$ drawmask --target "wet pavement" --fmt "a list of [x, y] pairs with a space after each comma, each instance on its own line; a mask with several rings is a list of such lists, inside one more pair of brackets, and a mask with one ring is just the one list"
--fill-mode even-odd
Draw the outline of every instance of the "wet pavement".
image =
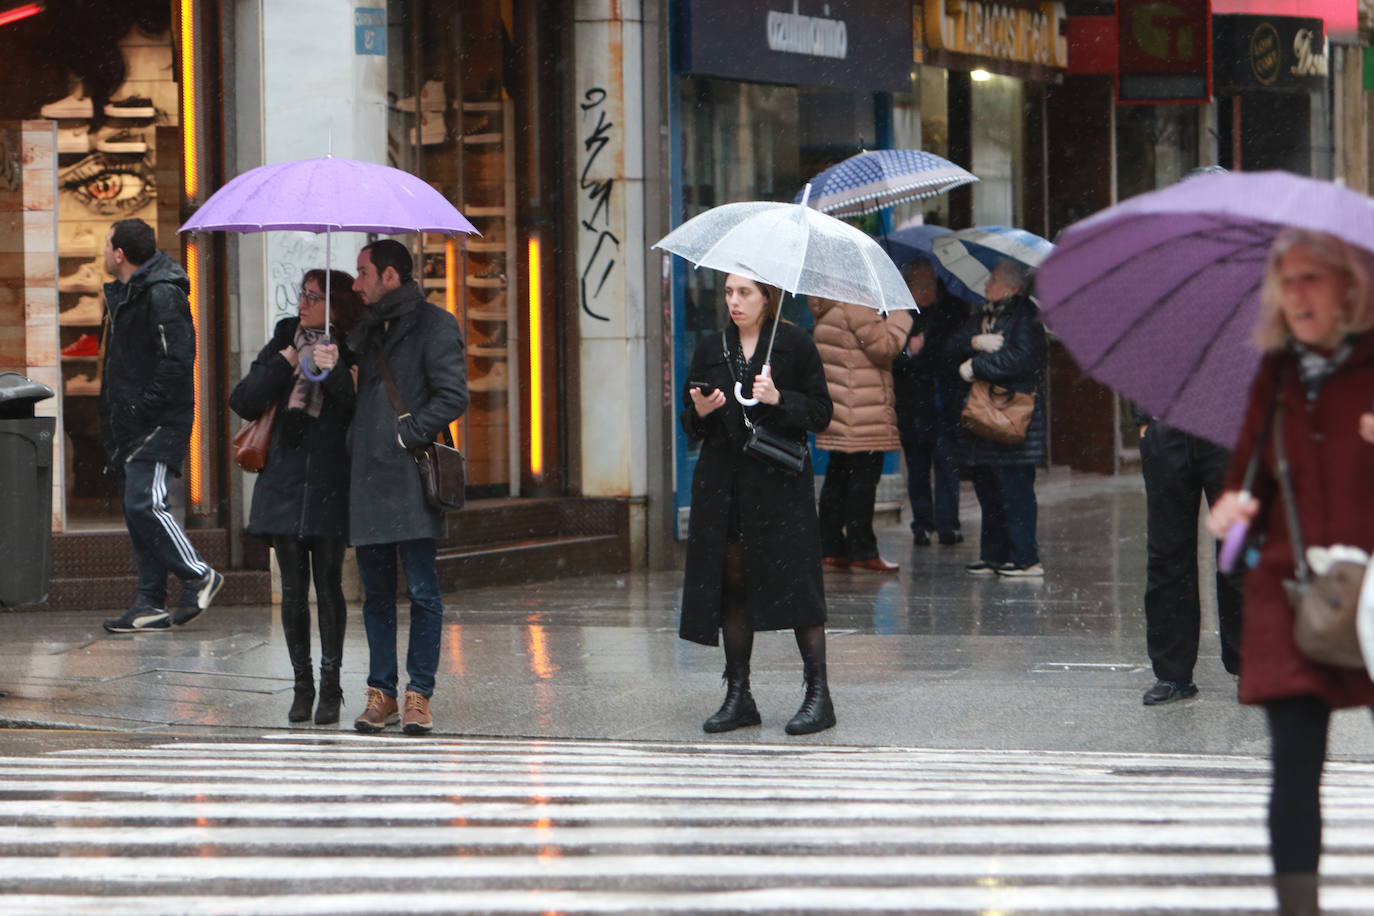
[[[906, 525], [888, 516], [878, 526], [882, 553], [903, 566], [896, 576], [828, 572], [830, 677], [840, 724], [820, 735], [789, 739], [781, 729], [801, 699], [800, 665], [790, 633], [759, 634], [752, 681], [765, 724], [708, 739], [715, 742], [1265, 755], [1268, 742], [1260, 712], [1236, 705], [1234, 680], [1220, 666], [1216, 634], [1205, 633], [1196, 676], [1200, 698], [1163, 707], [1143, 708], [1139, 697], [1153, 681], [1144, 647], [1144, 495], [1138, 474], [1104, 477], [1056, 469], [1038, 482], [1041, 555], [1047, 571], [1044, 581], [970, 578], [962, 566], [976, 558], [977, 509], [967, 484], [962, 515], [968, 541], [953, 547], [913, 547]], [[447, 619], [434, 711], [437, 735], [700, 741], [700, 723], [720, 702], [721, 651], [684, 642], [675, 636], [680, 571], [575, 578], [534, 585], [473, 589], [446, 595]], [[0, 617], [5, 636], [0, 652], [0, 725], [232, 736], [285, 728], [292, 684], [278, 618], [272, 607], [216, 607], [185, 628], [159, 633], [109, 635], [100, 628], [104, 613], [10, 612]], [[344, 665], [346, 700], [343, 723], [313, 732], [347, 731], [362, 705], [367, 647], [358, 607], [351, 610]], [[1333, 720], [1332, 757], [1374, 760], [1374, 734], [1365, 715], [1347, 714]]]

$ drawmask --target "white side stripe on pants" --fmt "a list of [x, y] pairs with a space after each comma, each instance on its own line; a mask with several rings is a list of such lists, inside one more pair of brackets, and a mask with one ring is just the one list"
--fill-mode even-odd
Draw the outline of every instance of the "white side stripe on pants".
[[152, 512], [175, 547], [180, 558], [187, 566], [199, 571], [198, 576], [204, 576], [210, 568], [200, 559], [197, 552], [167, 508], [166, 503], [168, 492], [166, 479], [167, 465], [160, 461], [155, 463], [152, 481], [151, 502]]

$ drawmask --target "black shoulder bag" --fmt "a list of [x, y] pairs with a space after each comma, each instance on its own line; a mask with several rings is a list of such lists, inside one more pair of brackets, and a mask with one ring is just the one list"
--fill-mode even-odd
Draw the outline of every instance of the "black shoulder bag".
[[[442, 442], [434, 441], [410, 450], [418, 470], [426, 503], [432, 508], [443, 510], [459, 510], [465, 506], [465, 458], [454, 446], [446, 423], [441, 429]], [[411, 415], [399, 392], [381, 348], [376, 348], [374, 354], [378, 372], [399, 420]]]
[[[804, 469], [809, 449], [806, 443], [799, 442], [771, 431], [766, 426], [754, 424], [743, 407], [741, 412], [749, 434], [742, 451], [769, 466], [797, 474]], [[736, 382], [741, 382], [735, 375], [734, 365], [729, 355], [726, 335], [722, 332], [722, 343], [727, 366]]]

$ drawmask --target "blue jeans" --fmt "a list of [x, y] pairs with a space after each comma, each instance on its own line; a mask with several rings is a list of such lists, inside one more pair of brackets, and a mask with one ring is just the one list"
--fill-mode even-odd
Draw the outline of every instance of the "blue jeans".
[[997, 565], [1008, 562], [1018, 567], [1026, 567], [1039, 562], [1038, 545], [1036, 537], [1037, 505], [1034, 490], [1035, 466], [992, 467], [976, 466], [972, 468], [974, 488], [982, 511], [982, 524], [980, 538], [980, 559], [984, 562]]
[[443, 610], [438, 581], [435, 540], [430, 538], [393, 543], [361, 545], [356, 548], [358, 567], [365, 594], [363, 608], [364, 623], [369, 645], [369, 675], [366, 683], [393, 697], [397, 695], [398, 674], [397, 659], [397, 556], [405, 573], [411, 613], [406, 668], [409, 679], [407, 688], [429, 698], [433, 694], [442, 634]]
[[953, 434], [932, 437], [902, 436], [901, 441], [907, 465], [907, 480], [908, 496], [912, 512], [911, 531], [935, 531], [947, 535], [960, 531], [959, 510], [959, 472], [955, 458]]

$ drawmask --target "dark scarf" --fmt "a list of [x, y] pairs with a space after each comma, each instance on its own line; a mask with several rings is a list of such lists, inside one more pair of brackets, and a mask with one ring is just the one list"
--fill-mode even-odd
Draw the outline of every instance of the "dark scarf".
[[361, 356], [381, 347], [386, 338], [388, 323], [407, 314], [416, 308], [419, 302], [424, 300], [424, 295], [417, 281], [411, 280], [385, 295], [381, 300], [365, 309], [358, 318], [348, 338], [348, 344], [353, 353]]
[[324, 328], [308, 328], [302, 324], [297, 327], [293, 340], [293, 345], [297, 351], [298, 358], [294, 373], [295, 377], [294, 385], [289, 397], [287, 407], [294, 410], [304, 410], [309, 416], [318, 418], [322, 409], [324, 396], [322, 385], [307, 378], [301, 370], [301, 366], [309, 364], [313, 366], [312, 357], [315, 344], [325, 336]]
[[1294, 338], [1289, 338], [1289, 348], [1298, 361], [1300, 377], [1305, 389], [1309, 401], [1315, 400], [1321, 385], [1336, 371], [1353, 350], [1356, 335], [1351, 334], [1346, 336], [1339, 345], [1329, 356], [1303, 344]]

